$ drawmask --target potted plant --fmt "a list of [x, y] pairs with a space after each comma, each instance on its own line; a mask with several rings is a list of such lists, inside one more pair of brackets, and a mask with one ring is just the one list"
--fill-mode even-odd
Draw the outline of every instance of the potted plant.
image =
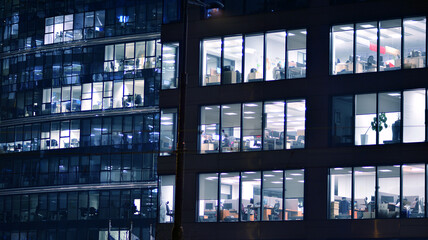
[[379, 113], [379, 115], [378, 116], [373, 118], [373, 120], [368, 128], [364, 134], [361, 134], [361, 145], [366, 145], [368, 141], [368, 136], [367, 134], [370, 129], [371, 129], [374, 131], [381, 132], [384, 128], [388, 128], [388, 124], [386, 123], [387, 119], [385, 113]]

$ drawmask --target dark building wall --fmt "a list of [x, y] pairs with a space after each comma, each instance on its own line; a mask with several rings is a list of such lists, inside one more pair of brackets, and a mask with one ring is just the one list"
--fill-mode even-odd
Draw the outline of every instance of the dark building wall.
[[[184, 197], [184, 233], [186, 239], [345, 239], [374, 238], [403, 238], [426, 237], [428, 233], [424, 227], [428, 219], [328, 220], [328, 167], [398, 164], [403, 163], [426, 163], [427, 144], [423, 143], [365, 146], [334, 147], [330, 145], [331, 100], [332, 96], [358, 94], [426, 87], [427, 68], [373, 73], [331, 76], [329, 64], [330, 26], [339, 24], [383, 20], [415, 16], [426, 16], [427, 6], [424, 1], [384, 1], [380, 0], [342, 4], [330, 4], [330, 1], [310, 1], [309, 7], [290, 11], [200, 20], [198, 14], [198, 8], [191, 8], [190, 13], [197, 15], [190, 15], [188, 50], [188, 76], [186, 119], [186, 143]], [[305, 217], [301, 222], [215, 223], [196, 223], [197, 189], [197, 177], [199, 173], [256, 170], [291, 169], [305, 168]], [[214, 154], [198, 154], [198, 131], [200, 107], [206, 105], [283, 99], [306, 98], [306, 122], [305, 149]], [[250, 33], [256, 33], [280, 29], [299, 29], [307, 27], [307, 77], [303, 79], [292, 79], [276, 81], [200, 87], [199, 83], [200, 79], [200, 42], [203, 38]], [[180, 41], [182, 25], [178, 23], [162, 26], [162, 41]], [[178, 90], [168, 90], [160, 92], [160, 107], [178, 107]], [[173, 174], [175, 170], [174, 157], [159, 157], [158, 174]], [[168, 238], [171, 226], [167, 224], [159, 224], [158, 233], [160, 238]]]

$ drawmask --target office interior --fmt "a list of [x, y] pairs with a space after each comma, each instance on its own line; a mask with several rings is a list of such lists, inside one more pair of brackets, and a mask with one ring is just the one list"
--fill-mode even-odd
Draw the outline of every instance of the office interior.
[[[368, 22], [353, 24], [337, 25], [332, 27], [332, 36], [331, 40], [332, 48], [332, 75], [341, 74], [385, 71], [412, 68], [422, 68], [426, 66], [426, 47], [425, 43], [426, 37], [426, 17], [411, 18], [388, 20], [376, 22]], [[402, 40], [404, 49], [402, 49]], [[380, 47], [377, 48], [378, 42]], [[404, 66], [401, 65], [403, 61]]]
[[330, 169], [330, 190], [329, 194], [330, 200], [330, 219], [359, 219], [382, 218], [420, 218], [425, 217], [425, 164], [405, 164], [407, 165], [376, 166], [368, 166], [349, 168], [334, 168]]

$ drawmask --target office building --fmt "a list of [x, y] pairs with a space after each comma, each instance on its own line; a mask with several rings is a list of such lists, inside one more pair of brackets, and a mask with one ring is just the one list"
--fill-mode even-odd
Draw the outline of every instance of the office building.
[[[296, 0], [286, 1], [264, 0], [222, 0], [224, 8], [210, 8], [217, 1], [207, 1], [202, 6], [188, 5], [188, 39], [183, 39], [183, 25], [178, 1], [164, 1], [164, 14], [161, 37], [163, 45], [163, 75], [160, 96], [161, 119], [160, 130], [160, 156], [158, 161], [159, 187], [159, 223], [156, 234], [161, 240], [170, 238], [175, 209], [174, 202], [175, 146], [180, 85], [178, 80], [179, 56], [185, 54], [187, 79], [185, 121], [184, 184], [182, 200], [184, 239], [427, 239], [427, 123], [427, 99], [426, 22], [428, 7], [425, 1], [417, 0]], [[186, 42], [187, 52], [178, 51]]]
[[157, 188], [156, 164], [158, 155], [159, 121], [158, 95], [160, 86], [160, 31], [162, 15], [162, 2], [154, 0], [101, 0], [0, 0], [0, 73], [1, 79], [0, 120], [0, 239], [11, 240], [38, 239], [42, 240], [67, 239], [153, 239], [155, 235]]

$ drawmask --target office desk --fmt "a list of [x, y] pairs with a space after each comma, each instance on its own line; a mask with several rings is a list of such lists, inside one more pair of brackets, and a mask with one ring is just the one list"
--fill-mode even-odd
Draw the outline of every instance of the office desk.
[[[283, 216], [282, 212], [283, 213], [282, 209], [279, 209], [279, 211], [278, 216], [274, 216], [276, 215], [272, 213], [274, 212], [273, 207], [264, 207], [263, 212], [263, 220], [282, 220], [282, 214]], [[271, 218], [275, 217], [273, 216], [277, 217], [277, 219], [271, 219]]]
[[231, 210], [224, 209], [220, 211], [220, 220], [226, 220], [224, 219], [229, 218], [236, 219], [236, 221], [237, 221], [239, 217], [238, 214], [237, 210], [235, 210], [231, 209]]
[[425, 65], [425, 56], [420, 56], [418, 57], [409, 57], [404, 59], [404, 68], [423, 68]]
[[285, 209], [285, 220], [302, 220], [303, 218], [303, 213], [301, 211], [289, 209]]

